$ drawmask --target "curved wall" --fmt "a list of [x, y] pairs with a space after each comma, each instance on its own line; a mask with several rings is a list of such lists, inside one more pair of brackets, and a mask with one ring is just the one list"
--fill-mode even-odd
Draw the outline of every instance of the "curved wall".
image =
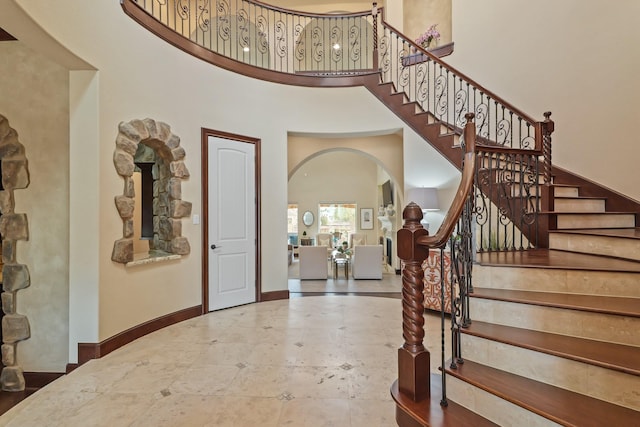
[[[83, 257], [97, 265], [89, 271], [80, 266], [82, 259], [75, 259], [70, 264], [83, 274], [71, 274], [69, 287], [73, 290], [69, 308], [62, 304], [50, 309], [73, 313], [69, 327], [73, 330], [69, 342], [69, 362], [75, 362], [74, 349], [78, 341], [98, 342], [143, 322], [201, 303], [201, 225], [195, 225], [188, 219], [183, 220], [183, 234], [191, 243], [192, 253], [177, 261], [127, 268], [110, 260], [113, 242], [122, 232], [122, 224], [114, 203], [114, 196], [122, 193], [122, 182], [113, 165], [113, 152], [119, 122], [146, 117], [169, 124], [173, 132], [181, 137], [181, 145], [186, 151], [185, 163], [192, 174], [182, 185], [183, 198], [193, 202], [192, 213], [201, 215], [201, 194], [200, 147], [202, 127], [258, 138], [262, 141], [261, 185], [264, 196], [262, 202], [262, 292], [285, 290], [287, 283], [286, 246], [281, 243], [286, 232], [287, 178], [287, 132], [330, 133], [379, 133], [386, 130], [404, 128], [404, 159], [422, 160], [420, 168], [405, 172], [404, 181], [419, 185], [431, 175], [442, 182], [449, 182], [458, 173], [363, 88], [301, 88], [268, 83], [234, 74], [202, 62], [160, 40], [125, 15], [117, 2], [78, 2], [74, 0], [14, 0], [48, 33], [76, 55], [94, 66], [97, 72], [86, 76], [72, 70], [71, 158], [70, 175], [95, 172], [86, 185], [71, 184], [86, 193], [89, 219], [70, 223], [71, 236], [93, 234], [92, 222], [98, 224], [97, 238], [88, 242]], [[84, 157], [88, 163], [77, 164]]]
[[543, 121], [543, 112], [550, 110], [555, 124], [553, 139], [553, 163], [640, 201], [640, 189], [636, 184], [640, 177], [636, 163], [640, 153], [635, 127], [640, 116], [638, 76], [640, 69], [640, 2], [629, 0], [611, 2], [603, 0], [530, 1], [522, 0], [489, 0], [481, 2], [470, 0], [453, 0], [453, 32], [456, 52], [448, 58], [450, 63], [478, 82], [537, 119]]

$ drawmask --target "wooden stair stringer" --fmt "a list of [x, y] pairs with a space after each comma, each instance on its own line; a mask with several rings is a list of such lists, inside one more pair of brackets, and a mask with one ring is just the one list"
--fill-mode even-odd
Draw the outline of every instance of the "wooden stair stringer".
[[415, 111], [411, 111], [412, 106], [408, 108], [409, 103], [404, 103], [404, 94], [398, 94], [395, 89], [392, 83], [379, 83], [368, 80], [365, 86], [369, 91], [398, 117], [403, 121], [459, 170], [462, 168], [462, 154], [460, 148], [454, 145], [454, 137], [450, 134], [440, 135], [440, 122], [429, 123], [430, 114], [426, 113], [420, 113], [416, 114]]
[[431, 374], [431, 396], [419, 402], [415, 402], [398, 391], [397, 380], [392, 384], [390, 392], [396, 404], [396, 420], [398, 424], [404, 427], [422, 426], [437, 427], [456, 427], [463, 426], [486, 427], [494, 427], [498, 425], [475, 413], [451, 400], [448, 401], [448, 405], [445, 407], [440, 404], [442, 392], [440, 384], [442, 378], [436, 374]]

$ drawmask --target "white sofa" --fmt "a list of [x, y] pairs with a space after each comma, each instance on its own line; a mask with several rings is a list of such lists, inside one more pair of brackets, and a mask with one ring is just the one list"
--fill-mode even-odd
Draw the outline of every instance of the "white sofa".
[[324, 246], [299, 246], [299, 276], [300, 280], [326, 280], [328, 276], [328, 267], [327, 248]]
[[382, 279], [383, 248], [382, 245], [361, 245], [353, 247], [352, 266], [352, 274], [354, 279]]

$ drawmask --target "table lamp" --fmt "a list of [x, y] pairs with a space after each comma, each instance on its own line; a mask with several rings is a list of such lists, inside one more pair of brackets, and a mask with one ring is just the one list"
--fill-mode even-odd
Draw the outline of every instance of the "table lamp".
[[437, 195], [437, 188], [422, 187], [417, 188], [412, 188], [408, 190], [406, 200], [416, 203], [421, 209], [423, 213], [423, 217], [421, 224], [425, 229], [429, 230], [429, 224], [426, 218], [426, 213], [429, 211], [435, 211], [439, 210], [439, 205]]

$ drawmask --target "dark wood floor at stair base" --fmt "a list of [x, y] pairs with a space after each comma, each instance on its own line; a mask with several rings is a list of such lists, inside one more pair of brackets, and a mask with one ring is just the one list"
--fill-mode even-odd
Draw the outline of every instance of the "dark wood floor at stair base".
[[616, 297], [593, 295], [569, 294], [503, 289], [481, 288], [474, 288], [474, 292], [470, 295], [471, 297], [503, 301], [560, 308], [616, 315], [621, 315], [640, 318], [640, 298]]
[[[441, 377], [436, 374], [431, 374], [431, 397], [418, 403], [414, 402], [409, 398], [399, 393], [398, 388], [397, 381], [392, 384], [391, 393], [397, 405], [401, 407], [404, 412], [411, 415], [411, 418], [420, 420], [422, 421], [413, 425], [418, 426], [441, 427], [496, 427], [498, 425], [461, 406], [451, 400], [446, 408], [440, 405], [441, 395]], [[404, 427], [404, 423], [399, 426]]]
[[609, 426], [640, 426], [640, 412], [546, 384], [469, 361], [465, 361], [457, 370], [446, 369], [447, 373], [495, 395], [564, 426], [596, 427]]
[[37, 391], [39, 388], [27, 388], [23, 391], [15, 392], [0, 391], [0, 416], [6, 412], [26, 398]]
[[555, 334], [474, 321], [468, 328], [462, 329], [463, 333], [503, 343], [533, 350], [561, 357], [634, 375], [640, 376], [640, 347], [629, 346]]
[[493, 266], [534, 268], [543, 268], [596, 271], [617, 272], [625, 272], [640, 273], [640, 262], [629, 261], [607, 257], [544, 249], [533, 249], [535, 250], [504, 252], [478, 253], [476, 260], [480, 265]]

